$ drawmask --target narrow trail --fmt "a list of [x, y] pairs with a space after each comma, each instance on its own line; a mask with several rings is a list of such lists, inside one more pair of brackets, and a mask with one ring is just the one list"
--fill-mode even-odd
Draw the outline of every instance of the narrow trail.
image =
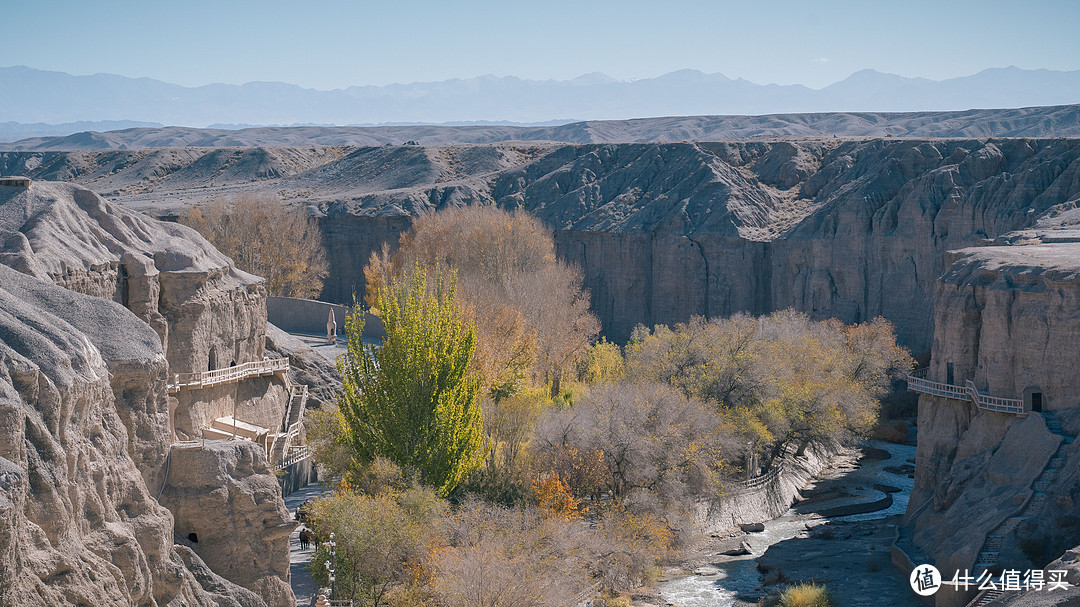
[[[301, 550], [299, 538], [300, 526], [291, 533], [289, 540], [291, 584], [298, 606], [306, 607], [313, 604], [318, 588], [312, 579], [307, 566], [314, 553], [314, 547], [310, 547], [306, 550]], [[316, 498], [331, 491], [330, 487], [319, 484], [311, 484], [284, 498], [286, 506], [294, 520], [297, 508], [306, 500]]]

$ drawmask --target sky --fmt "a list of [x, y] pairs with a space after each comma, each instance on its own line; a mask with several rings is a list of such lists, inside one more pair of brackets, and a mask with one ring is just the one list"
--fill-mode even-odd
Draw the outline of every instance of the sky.
[[38, 0], [4, 5], [4, 34], [0, 38], [0, 66], [20, 65], [75, 74], [109, 73], [157, 79], [190, 87], [217, 82], [281, 81], [324, 90], [351, 86], [432, 81], [488, 75], [563, 80], [598, 71], [621, 80], [653, 77], [681, 69], [695, 69], [759, 83], [802, 84], [818, 89], [864, 69], [937, 80], [972, 74], [989, 67], [1010, 67], [1080, 70], [1080, 2], [1072, 0], [995, 1], [898, 0], [737, 2], [672, 0], [635, 1], [551, 0], [542, 1], [432, 0], [332, 1], [306, 0], [60, 1]]

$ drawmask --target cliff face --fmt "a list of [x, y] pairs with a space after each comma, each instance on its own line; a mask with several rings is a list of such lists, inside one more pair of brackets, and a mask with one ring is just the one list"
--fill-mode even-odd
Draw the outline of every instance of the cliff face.
[[[167, 406], [155, 385], [163, 385], [166, 366], [159, 339], [151, 329], [122, 307], [104, 300], [77, 294], [0, 266], [0, 605], [94, 604], [99, 605], [259, 605], [256, 595], [211, 573], [197, 579], [174, 548], [172, 515], [155, 501], [135, 461], [145, 450], [128, 446], [167, 442]], [[187, 561], [197, 567], [204, 567], [196, 556]]]
[[[62, 588], [71, 566], [77, 570], [68, 599], [47, 598], [44, 603], [79, 603], [83, 592], [93, 593], [101, 572], [77, 564], [87, 551], [113, 563], [108, 574], [129, 589], [109, 595], [119, 604], [164, 604], [289, 605], [292, 601], [287, 562], [289, 521], [276, 480], [260, 446], [238, 446], [254, 464], [184, 467], [192, 447], [172, 444], [178, 438], [197, 438], [216, 416], [232, 415], [277, 430], [289, 397], [280, 378], [266, 377], [168, 396], [166, 383], [177, 374], [262, 359], [266, 321], [263, 280], [233, 269], [232, 262], [187, 227], [157, 221], [107, 202], [77, 185], [37, 182], [29, 188], [0, 187], [0, 286], [19, 296], [0, 301], [0, 320], [11, 316], [36, 330], [51, 328], [53, 315], [67, 321], [54, 329], [67, 338], [48, 350], [15, 329], [0, 333], [0, 341], [44, 369], [39, 357], [55, 367], [57, 357], [88, 356], [95, 373], [85, 373], [87, 386], [69, 380], [61, 371], [43, 371], [27, 379], [18, 360], [10, 377], [26, 419], [45, 418], [41, 432], [24, 432], [19, 418], [0, 428], [0, 442], [10, 440], [14, 454], [22, 442], [39, 453], [14, 457], [1, 453], [11, 464], [1, 473], [12, 492], [13, 513], [25, 509], [25, 519], [46, 529], [49, 541], [74, 561], [40, 577], [49, 588]], [[184, 525], [190, 524], [191, 503], [206, 504], [205, 497], [182, 484], [198, 479], [231, 495], [201, 516], [243, 521], [246, 545], [259, 547], [260, 558], [222, 559], [222, 543], [173, 545], [174, 515], [184, 511]], [[18, 561], [23, 539], [0, 537], [0, 552]], [[109, 447], [100, 454], [83, 455], [80, 438]], [[166, 510], [153, 497], [171, 490]], [[34, 559], [56, 560], [42, 546]], [[65, 541], [73, 532], [93, 542]], [[65, 468], [55, 472], [49, 458], [62, 461]], [[44, 473], [34, 467], [37, 460], [47, 460]], [[211, 442], [206, 456], [222, 453]], [[113, 469], [99, 462], [120, 461]], [[50, 393], [48, 381], [59, 386]]]
[[104, 200], [87, 189], [68, 184], [36, 182], [29, 188], [0, 188], [0, 263], [80, 293], [111, 299], [129, 308], [157, 331], [164, 344], [171, 372], [184, 373], [206, 370], [212, 361], [221, 366], [263, 358], [261, 336], [265, 331], [265, 291], [261, 279], [235, 269], [230, 261], [194, 231], [182, 225], [157, 221]]
[[169, 482], [160, 500], [175, 515], [177, 536], [188, 539], [189, 544], [214, 572], [255, 592], [271, 607], [292, 607], [296, 602], [289, 584], [290, 570], [288, 539], [294, 524], [280, 497], [280, 489], [260, 447], [246, 441], [212, 441], [204, 448], [174, 449]]
[[[432, 151], [398, 168], [392, 190], [370, 191], [351, 200], [323, 203], [332, 270], [325, 295], [340, 301], [342, 292], [363, 291], [357, 263], [394, 236], [390, 219], [454, 204], [477, 203], [529, 209], [553, 227], [561, 256], [581, 266], [606, 334], [624, 340], [634, 325], [681, 322], [693, 314], [712, 316], [794, 307], [818, 317], [834, 316], [851, 323], [881, 315], [895, 322], [902, 342], [918, 353], [930, 350], [934, 280], [945, 270], [944, 253], [1023, 227], [1080, 197], [1080, 142], [1060, 140], [878, 141], [862, 142], [806, 142], [564, 146], [512, 155], [504, 149], [501, 165], [485, 164], [491, 174], [464, 177], [449, 170], [459, 166]], [[426, 185], [427, 178], [444, 183]]]
[[970, 380], [981, 393], [1024, 400], [1030, 412], [1033, 405], [1047, 412], [1016, 415], [984, 410], [967, 401], [920, 395], [916, 477], [909, 508], [915, 543], [928, 553], [942, 571], [971, 569], [988, 535], [1001, 535], [998, 564], [1019, 570], [1043, 566], [1067, 548], [1080, 543], [1080, 500], [1079, 447], [1068, 439], [1080, 433], [1080, 380], [1074, 371], [1080, 359], [1076, 345], [1080, 332], [1080, 244], [1039, 242], [1067, 233], [1048, 230], [1021, 237], [1024, 244], [963, 249], [950, 255], [951, 266], [938, 280], [935, 296], [935, 329], [929, 379], [961, 385]]
[[[693, 314], [763, 313], [791, 306], [818, 316], [857, 321], [881, 315], [895, 322], [902, 342], [918, 354], [930, 351], [934, 279], [945, 271], [944, 254], [1028, 226], [1080, 199], [1080, 141], [1059, 139], [861, 140], [822, 139], [795, 141], [605, 144], [508, 143], [477, 145], [282, 148], [269, 155], [261, 149], [196, 151], [188, 149], [0, 154], [0, 162], [33, 175], [97, 184], [123, 205], [171, 216], [188, 204], [249, 190], [276, 193], [318, 215], [329, 251], [330, 271], [323, 297], [344, 304], [364, 290], [362, 269], [372, 251], [395, 241], [416, 215], [449, 205], [490, 204], [533, 211], [553, 228], [560, 254], [581, 266], [607, 336], [625, 340], [634, 325], [685, 321]], [[280, 170], [261, 170], [271, 156]]]

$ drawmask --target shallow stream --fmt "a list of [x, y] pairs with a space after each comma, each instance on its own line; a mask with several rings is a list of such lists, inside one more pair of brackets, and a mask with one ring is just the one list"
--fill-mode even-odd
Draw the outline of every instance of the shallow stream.
[[[744, 538], [751, 548], [752, 554], [732, 558], [726, 562], [713, 564], [721, 573], [708, 576], [692, 575], [662, 582], [658, 589], [663, 601], [678, 607], [730, 607], [739, 594], [754, 592], [761, 583], [761, 576], [757, 569], [755, 560], [774, 544], [797, 536], [806, 529], [807, 524], [826, 520], [847, 521], [862, 521], [878, 519], [905, 512], [913, 482], [907, 475], [885, 471], [886, 467], [902, 466], [915, 456], [915, 447], [869, 440], [868, 445], [889, 452], [892, 457], [884, 460], [862, 459], [860, 468], [846, 474], [857, 474], [877, 483], [899, 487], [901, 491], [893, 494], [893, 503], [889, 508], [869, 513], [827, 518], [804, 515], [790, 510], [781, 517], [765, 522], [765, 532], [748, 534]], [[852, 497], [849, 502], [860, 500]], [[830, 502], [828, 506], [840, 505]]]

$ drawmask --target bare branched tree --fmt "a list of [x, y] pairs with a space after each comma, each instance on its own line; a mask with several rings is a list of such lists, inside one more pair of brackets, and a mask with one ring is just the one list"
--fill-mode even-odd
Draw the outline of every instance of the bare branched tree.
[[180, 222], [197, 230], [219, 250], [231, 258], [239, 269], [264, 277], [269, 295], [309, 298], [316, 297], [321, 291], [328, 267], [325, 249], [317, 222], [300, 211], [289, 208], [275, 196], [260, 194], [242, 194], [228, 200], [215, 200], [201, 207], [190, 206], [180, 218]]

